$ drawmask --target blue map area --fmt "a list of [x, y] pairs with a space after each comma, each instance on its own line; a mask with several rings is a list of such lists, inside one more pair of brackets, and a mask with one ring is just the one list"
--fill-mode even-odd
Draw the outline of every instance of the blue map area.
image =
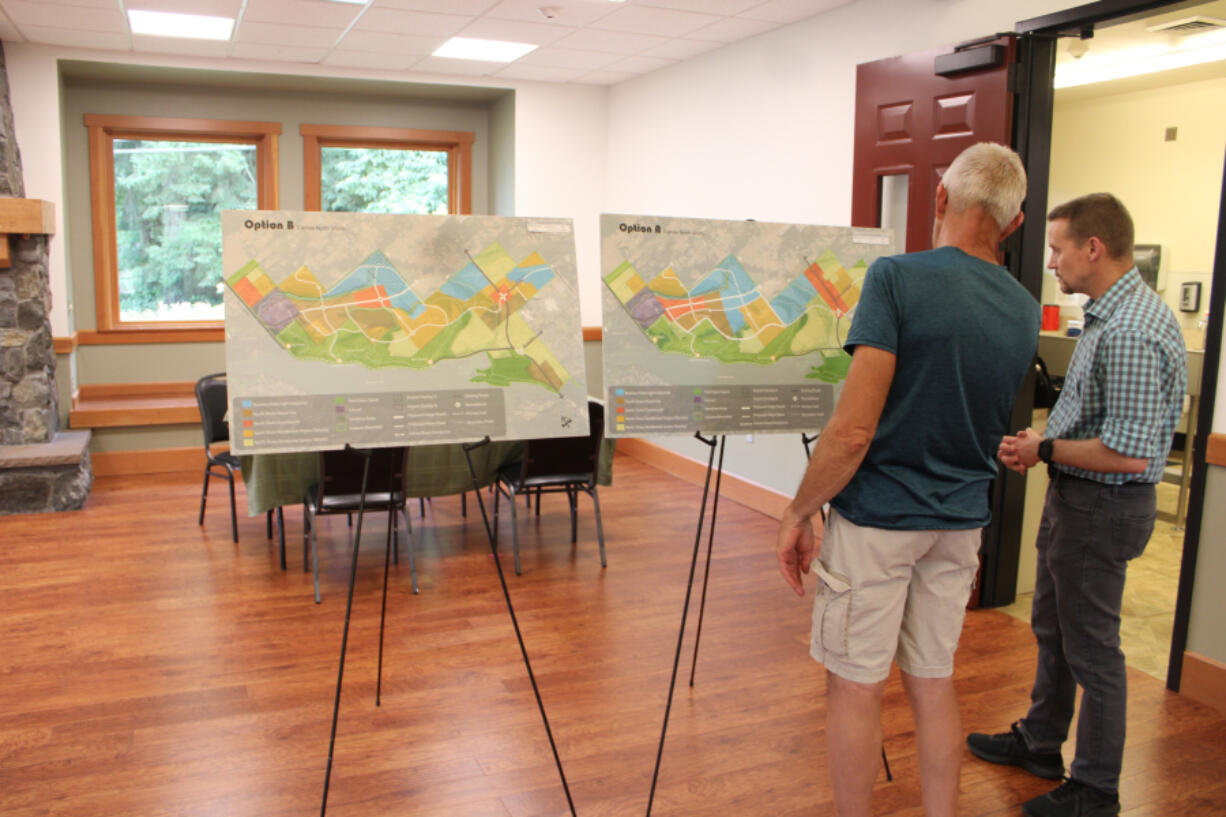
[[799, 318], [806, 310], [807, 306], [818, 293], [806, 276], [802, 275], [795, 279], [792, 283], [771, 302], [771, 306], [784, 323], [789, 325]]
[[484, 288], [489, 285], [489, 281], [476, 265], [470, 262], [463, 267], [460, 271], [453, 276], [441, 287], [440, 291], [449, 296], [463, 301], [467, 301]]
[[526, 281], [532, 285], [539, 291], [555, 277], [553, 269], [549, 265], [541, 264], [539, 265], [517, 266], [508, 275], [509, 279], [517, 282]]

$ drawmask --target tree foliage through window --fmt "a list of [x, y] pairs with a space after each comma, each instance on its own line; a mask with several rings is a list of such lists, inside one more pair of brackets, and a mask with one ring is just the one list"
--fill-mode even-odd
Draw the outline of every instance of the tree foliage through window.
[[321, 152], [321, 209], [327, 211], [394, 213], [444, 214], [448, 212], [448, 176], [447, 155], [446, 151], [364, 148], [322, 147]]

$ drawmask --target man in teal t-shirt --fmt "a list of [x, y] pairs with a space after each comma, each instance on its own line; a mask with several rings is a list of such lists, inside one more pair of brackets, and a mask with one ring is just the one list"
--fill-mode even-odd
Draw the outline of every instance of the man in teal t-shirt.
[[[988, 486], [997, 472], [995, 456], [1017, 393], [1036, 350], [1041, 310], [1033, 297], [996, 261], [998, 244], [1021, 224], [1026, 174], [1016, 154], [1003, 146], [983, 142], [960, 153], [937, 186], [933, 251], [879, 259], [868, 270], [845, 348], [854, 356], [835, 413], [822, 433], [798, 491], [782, 517], [776, 551], [786, 582], [803, 596], [802, 574], [813, 567], [818, 574], [810, 654], [827, 668], [827, 737], [835, 811], [846, 815], [869, 814], [881, 742], [880, 700], [891, 664], [897, 661], [915, 716], [923, 801], [928, 817], [956, 813], [962, 734], [952, 679], [953, 659], [978, 561], [981, 528], [989, 521]], [[827, 501], [833, 507], [824, 526], [818, 512]]]

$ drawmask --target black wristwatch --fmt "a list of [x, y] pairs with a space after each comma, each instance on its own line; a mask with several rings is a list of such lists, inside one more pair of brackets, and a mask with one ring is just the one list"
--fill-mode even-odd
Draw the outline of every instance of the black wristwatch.
[[1052, 463], [1054, 439], [1047, 438], [1041, 441], [1038, 446], [1038, 459], [1050, 466]]

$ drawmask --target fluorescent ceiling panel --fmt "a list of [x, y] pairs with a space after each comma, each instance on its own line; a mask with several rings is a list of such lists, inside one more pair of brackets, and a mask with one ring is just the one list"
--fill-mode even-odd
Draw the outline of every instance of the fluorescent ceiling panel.
[[155, 36], [213, 40], [229, 40], [235, 20], [231, 18], [169, 12], [129, 9], [128, 15], [132, 33]]
[[538, 48], [533, 44], [459, 37], [453, 37], [433, 52], [433, 56], [489, 62], [510, 62]]
[[1054, 87], [1058, 89], [1108, 81], [1219, 61], [1226, 60], [1226, 30], [1187, 37], [1174, 47], [1156, 44], [1117, 51], [1095, 58], [1092, 51], [1090, 56], [1058, 66], [1054, 80]]

